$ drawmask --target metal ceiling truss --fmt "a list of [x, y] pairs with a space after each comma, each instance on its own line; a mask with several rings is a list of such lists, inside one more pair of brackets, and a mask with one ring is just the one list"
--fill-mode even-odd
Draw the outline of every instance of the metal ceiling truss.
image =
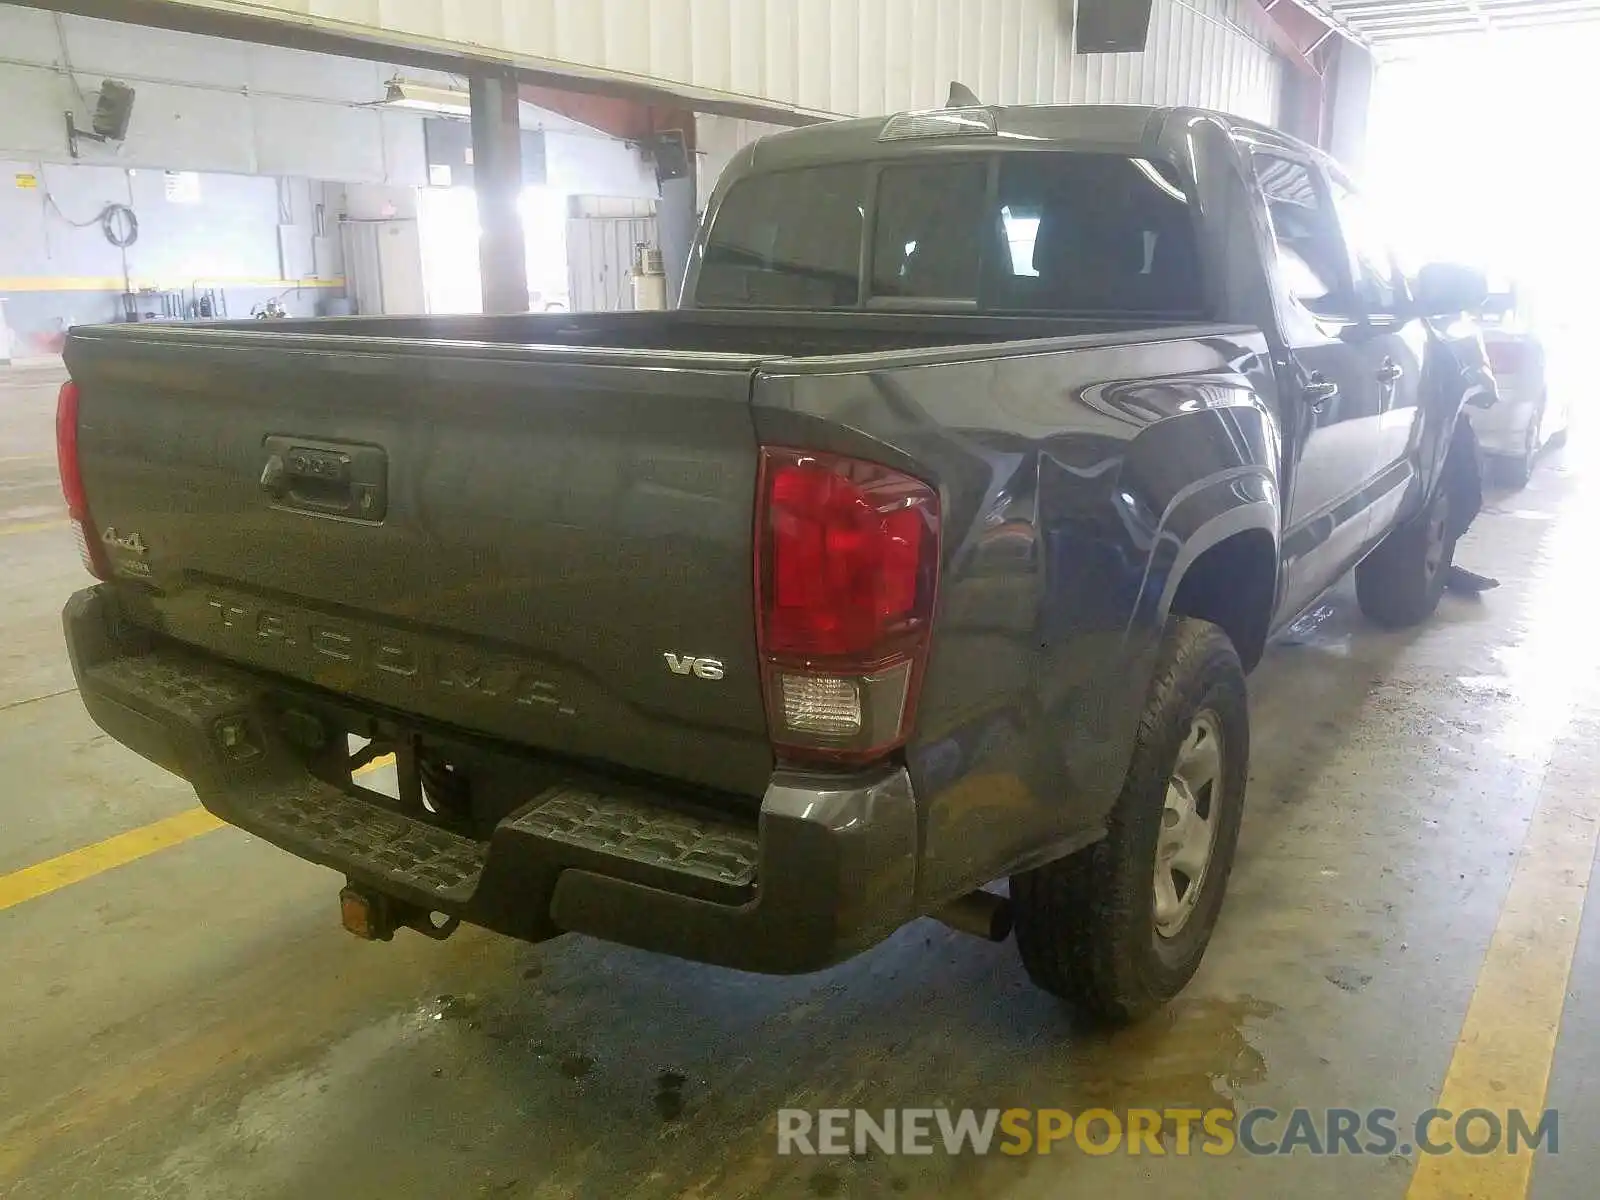
[[1499, 32], [1553, 26], [1600, 22], [1600, 0], [1316, 0], [1317, 5], [1378, 47], [1420, 39]]
[[1340, 35], [1354, 36], [1342, 23], [1307, 0], [1259, 0], [1260, 26], [1278, 52], [1293, 65], [1310, 74], [1320, 76], [1324, 75], [1335, 51]]

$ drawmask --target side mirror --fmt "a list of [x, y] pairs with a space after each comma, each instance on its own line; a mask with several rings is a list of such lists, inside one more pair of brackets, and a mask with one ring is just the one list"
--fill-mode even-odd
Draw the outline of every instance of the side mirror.
[[1489, 293], [1487, 277], [1484, 272], [1458, 264], [1434, 263], [1421, 267], [1414, 288], [1416, 309], [1422, 316], [1441, 317], [1479, 310]]

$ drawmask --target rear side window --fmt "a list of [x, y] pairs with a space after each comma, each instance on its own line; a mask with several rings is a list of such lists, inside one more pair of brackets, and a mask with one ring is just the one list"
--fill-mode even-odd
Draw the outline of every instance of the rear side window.
[[1332, 213], [1307, 165], [1273, 155], [1257, 154], [1253, 160], [1256, 176], [1264, 196], [1276, 244], [1281, 277], [1291, 296], [1311, 312], [1326, 316], [1338, 315], [1347, 296], [1348, 252]]
[[867, 172], [863, 163], [774, 173], [747, 178], [732, 189], [719, 208], [705, 250], [696, 294], [699, 305], [713, 307], [819, 308], [855, 307], [860, 289], [859, 266]]
[[1345, 240], [1354, 256], [1356, 296], [1368, 315], [1390, 315], [1396, 311], [1401, 278], [1394, 253], [1379, 219], [1362, 196], [1337, 181], [1332, 181], [1334, 207], [1343, 228]]
[[[731, 190], [713, 224], [696, 298], [703, 307], [847, 307], [855, 305], [860, 236], [870, 237], [868, 302], [965, 301], [981, 312], [1191, 318], [1205, 311], [1195, 225], [1188, 198], [1171, 168], [1119, 155], [1048, 151], [1003, 153], [995, 173], [993, 156], [850, 168], [811, 168], [746, 179]], [[862, 230], [862, 212], [874, 214], [872, 230]], [[857, 206], [847, 195], [852, 182], [859, 187]], [[875, 178], [875, 205], [866, 203]]]

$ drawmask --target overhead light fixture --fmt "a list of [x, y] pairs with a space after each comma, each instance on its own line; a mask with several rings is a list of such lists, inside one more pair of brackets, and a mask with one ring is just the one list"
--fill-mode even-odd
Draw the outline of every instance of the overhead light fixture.
[[469, 118], [471, 113], [469, 92], [408, 82], [397, 77], [387, 82], [385, 99], [380, 103], [385, 107], [452, 117]]

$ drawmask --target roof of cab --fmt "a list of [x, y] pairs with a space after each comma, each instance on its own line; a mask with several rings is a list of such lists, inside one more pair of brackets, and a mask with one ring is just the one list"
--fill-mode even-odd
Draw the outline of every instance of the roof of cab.
[[909, 154], [935, 146], [969, 150], [994, 143], [992, 138], [1131, 152], [1148, 150], [1173, 115], [1187, 115], [1216, 121], [1228, 129], [1283, 144], [1295, 142], [1280, 131], [1230, 114], [1207, 109], [1105, 104], [983, 106], [995, 121], [995, 133], [956, 137], [907, 138], [897, 141], [879, 140], [892, 115], [827, 122], [764, 137], [754, 145], [747, 166], [760, 171], [845, 159]]

